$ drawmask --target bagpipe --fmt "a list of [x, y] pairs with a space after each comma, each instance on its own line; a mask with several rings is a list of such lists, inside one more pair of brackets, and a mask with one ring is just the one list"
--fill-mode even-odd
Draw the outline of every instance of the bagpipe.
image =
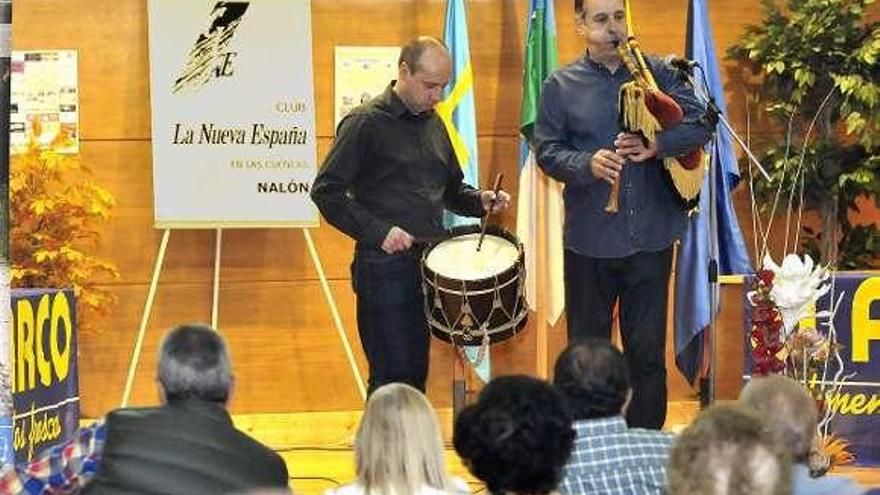
[[[623, 132], [641, 135], [650, 142], [654, 141], [656, 133], [663, 129], [676, 125], [682, 121], [684, 113], [680, 105], [660, 89], [646, 63], [635, 38], [631, 36], [626, 43], [617, 42], [616, 47], [624, 63], [634, 78], [622, 86], [619, 93], [619, 122]], [[683, 208], [689, 210], [697, 205], [706, 167], [702, 147], [698, 148], [682, 156], [665, 158], [663, 162], [667, 177]], [[605, 211], [615, 214], [618, 210], [619, 178], [613, 185]]]

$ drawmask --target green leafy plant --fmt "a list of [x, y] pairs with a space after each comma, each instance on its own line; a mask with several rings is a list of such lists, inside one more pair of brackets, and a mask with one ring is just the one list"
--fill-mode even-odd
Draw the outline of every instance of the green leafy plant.
[[[99, 234], [95, 227], [108, 219], [115, 200], [111, 193], [94, 182], [78, 155], [62, 154], [54, 152], [61, 143], [44, 148], [32, 140], [24, 151], [12, 157], [11, 164], [9, 193], [10, 203], [10, 247], [12, 264], [11, 275], [13, 288], [72, 288], [76, 296], [78, 317], [82, 329], [94, 328], [95, 316], [107, 313], [115, 300], [113, 294], [95, 285], [99, 277], [120, 278], [115, 264], [89, 254], [87, 249], [99, 240]], [[39, 135], [39, 129], [35, 128], [34, 135]]]
[[[855, 224], [851, 216], [858, 217], [860, 197], [876, 201], [880, 190], [880, 156], [877, 151], [880, 139], [880, 94], [878, 62], [880, 58], [880, 28], [876, 22], [867, 22], [867, 9], [874, 0], [788, 0], [781, 6], [776, 0], [765, 0], [763, 23], [747, 27], [739, 42], [729, 50], [728, 57], [738, 62], [760, 81], [750, 88], [776, 124], [774, 130], [787, 137], [764, 146], [762, 161], [773, 179], [771, 184], [760, 177], [755, 179], [756, 197], [765, 211], [770, 210], [775, 201], [787, 201], [790, 195], [794, 205], [816, 213], [822, 225], [818, 230], [804, 229], [801, 247], [815, 257], [840, 269], [877, 267], [880, 256], [880, 233], [874, 223]], [[774, 199], [780, 185], [784, 192], [779, 200]]]

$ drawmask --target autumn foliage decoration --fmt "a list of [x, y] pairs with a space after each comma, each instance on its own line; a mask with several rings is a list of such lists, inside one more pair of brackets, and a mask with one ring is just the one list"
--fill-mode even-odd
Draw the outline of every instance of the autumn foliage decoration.
[[[32, 140], [27, 148], [12, 157], [10, 175], [10, 247], [12, 262], [12, 286], [18, 288], [72, 288], [76, 297], [78, 317], [82, 330], [94, 327], [94, 316], [106, 314], [115, 301], [114, 295], [108, 290], [97, 286], [97, 282], [118, 279], [120, 275], [115, 264], [90, 254], [88, 250], [96, 245], [99, 239], [97, 225], [108, 220], [110, 211], [115, 206], [115, 199], [111, 193], [93, 181], [89, 169], [84, 166], [78, 155], [56, 153], [57, 146], [42, 147]], [[56, 140], [60, 146], [64, 137], [60, 135]], [[34, 135], [39, 135], [39, 129], [35, 124]]]

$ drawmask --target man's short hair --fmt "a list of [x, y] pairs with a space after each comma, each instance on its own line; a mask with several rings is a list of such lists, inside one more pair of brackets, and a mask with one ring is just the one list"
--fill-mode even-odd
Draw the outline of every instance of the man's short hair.
[[164, 391], [166, 400], [198, 399], [218, 403], [227, 403], [233, 380], [230, 361], [225, 344], [220, 334], [207, 325], [199, 324], [184, 324], [171, 329], [164, 338], [160, 347], [158, 369], [158, 379]]
[[791, 465], [787, 452], [767, 434], [760, 419], [755, 414], [740, 407], [725, 405], [716, 405], [704, 411], [682, 433], [676, 441], [670, 453], [668, 474], [669, 480], [669, 495], [786, 495], [791, 493]]
[[574, 0], [574, 10], [577, 15], [582, 16], [585, 14], [585, 1], [583, 0]]
[[572, 449], [575, 433], [571, 426], [572, 420], [564, 399], [558, 391], [548, 383], [533, 377], [518, 375], [500, 377], [492, 380], [482, 391], [477, 402], [463, 409], [456, 419], [453, 439], [454, 447], [472, 474], [484, 482], [490, 493], [548, 493], [554, 490], [561, 479], [563, 470]]
[[629, 372], [624, 356], [607, 339], [590, 338], [577, 341], [566, 348], [557, 359], [554, 372], [554, 384], [567, 399], [576, 420], [608, 417], [621, 414], [630, 386]]
[[420, 36], [411, 40], [402, 47], [398, 62], [398, 67], [405, 62], [413, 75], [421, 69], [420, 60], [423, 53], [429, 48], [438, 48], [443, 50], [447, 50], [446, 45], [441, 41], [435, 38], [428, 36]]
[[817, 430], [818, 413], [815, 402], [809, 395], [803, 385], [788, 377], [777, 375], [753, 378], [741, 391], [738, 401], [745, 407], [755, 410], [763, 419], [770, 434], [774, 436], [780, 444], [789, 448], [795, 462], [806, 462]]

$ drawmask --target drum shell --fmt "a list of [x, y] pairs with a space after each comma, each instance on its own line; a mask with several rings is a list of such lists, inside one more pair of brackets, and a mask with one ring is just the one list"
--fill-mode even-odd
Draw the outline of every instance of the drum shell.
[[[430, 269], [425, 261], [436, 243], [424, 252], [422, 266], [426, 316], [432, 333], [442, 340], [459, 345], [481, 345], [484, 331], [489, 334], [489, 342], [494, 343], [507, 339], [522, 329], [528, 320], [524, 294], [525, 280], [524, 256], [522, 244], [511, 234], [501, 228], [489, 226], [486, 235], [493, 235], [507, 240], [517, 247], [518, 253], [516, 261], [508, 268], [490, 277], [472, 280], [461, 280], [445, 276]], [[479, 232], [479, 226], [466, 226], [452, 229], [452, 237]], [[463, 315], [465, 308], [469, 307], [468, 316]], [[466, 325], [469, 315], [472, 325]], [[501, 307], [495, 307], [496, 301]]]

